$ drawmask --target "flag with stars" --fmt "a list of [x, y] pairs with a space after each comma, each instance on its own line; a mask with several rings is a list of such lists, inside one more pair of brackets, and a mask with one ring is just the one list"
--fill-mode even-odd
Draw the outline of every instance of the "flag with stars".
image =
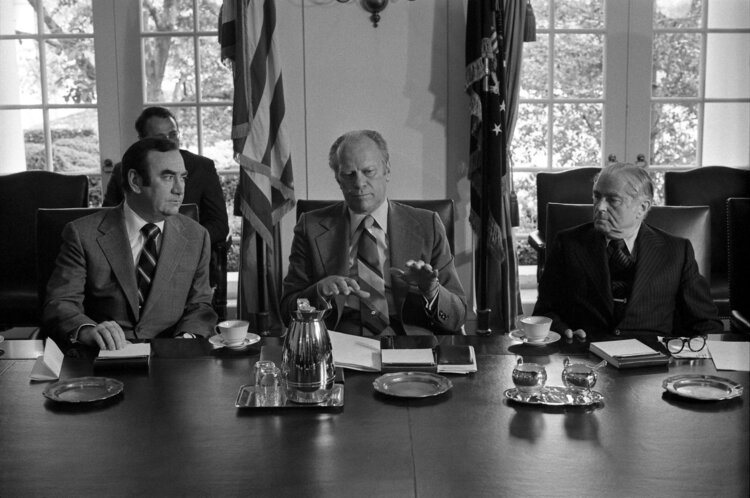
[[[476, 234], [480, 232], [480, 216], [483, 182], [489, 182], [488, 191], [493, 194], [484, 202], [489, 202], [489, 213], [487, 231], [488, 250], [497, 259], [504, 260], [506, 256], [503, 229], [501, 231], [503, 178], [507, 173], [506, 138], [503, 126], [505, 122], [505, 85], [502, 40], [502, 13], [499, 0], [469, 0], [467, 16], [466, 45], [466, 91], [470, 98], [471, 125], [470, 134], [470, 158], [468, 176], [471, 186], [471, 205], [470, 222]], [[485, 73], [489, 76], [486, 80]]]

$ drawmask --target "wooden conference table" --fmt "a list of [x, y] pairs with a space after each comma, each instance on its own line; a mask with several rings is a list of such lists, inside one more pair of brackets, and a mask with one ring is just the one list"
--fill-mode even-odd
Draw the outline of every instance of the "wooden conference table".
[[[354, 496], [436, 497], [453, 496], [748, 496], [750, 477], [749, 453], [748, 372], [715, 371], [712, 360], [673, 360], [671, 365], [627, 371], [604, 367], [595, 388], [605, 396], [604, 406], [560, 408], [522, 405], [504, 400], [503, 390], [512, 387], [511, 374], [518, 354], [547, 366], [550, 385], [559, 385], [564, 355], [588, 355], [578, 361], [597, 362], [578, 345], [552, 345], [540, 350], [515, 343], [505, 335], [487, 338], [442, 338], [449, 342], [475, 344], [479, 372], [469, 376], [452, 375], [453, 389], [438, 397], [412, 400], [385, 397], [371, 388], [377, 374], [346, 371], [344, 411], [336, 414], [307, 408], [266, 411], [234, 408], [239, 386], [250, 382], [250, 369], [259, 356], [257, 347], [240, 354], [211, 348], [207, 341], [165, 340], [153, 342], [154, 355], [148, 373], [127, 372], [109, 375], [124, 382], [124, 393], [107, 402], [84, 406], [58, 405], [41, 396], [47, 383], [29, 383], [33, 360], [0, 360], [0, 496]], [[662, 379], [680, 373], [718, 374], [743, 384], [746, 390], [741, 398], [717, 402], [698, 402], [674, 397], [661, 389]], [[90, 359], [65, 357], [61, 379], [93, 374]]]

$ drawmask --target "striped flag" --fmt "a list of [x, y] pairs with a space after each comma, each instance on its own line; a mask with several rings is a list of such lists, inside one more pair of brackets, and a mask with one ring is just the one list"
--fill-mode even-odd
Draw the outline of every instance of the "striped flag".
[[232, 135], [235, 158], [241, 166], [238, 203], [243, 216], [269, 247], [273, 247], [273, 228], [294, 205], [294, 187], [289, 136], [284, 122], [285, 110], [282, 73], [275, 40], [276, 14], [274, 0], [223, 0], [221, 34], [222, 58], [233, 61], [234, 85], [234, 98]]
[[[285, 121], [285, 109], [282, 74], [276, 42], [276, 12], [274, 0], [223, 0], [219, 35], [222, 59], [232, 63], [234, 78], [234, 95], [232, 135], [235, 160], [240, 164], [240, 180], [235, 202], [235, 213], [243, 216], [238, 303], [239, 318], [255, 319], [254, 329], [263, 332], [280, 328], [281, 251], [280, 232], [277, 224], [295, 204], [290, 142]], [[268, 313], [269, 324], [262, 316]]]

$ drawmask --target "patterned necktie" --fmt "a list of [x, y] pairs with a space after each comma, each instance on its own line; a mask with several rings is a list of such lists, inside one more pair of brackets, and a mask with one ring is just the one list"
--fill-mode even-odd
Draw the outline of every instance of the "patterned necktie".
[[614, 301], [613, 312], [615, 322], [619, 323], [624, 316], [632, 285], [635, 262], [628, 252], [626, 244], [624, 240], [620, 239], [611, 241], [608, 248], [610, 254], [609, 261], [611, 288]]
[[610, 258], [609, 262], [611, 273], [617, 273], [630, 270], [634, 266], [635, 262], [629, 254], [625, 241], [621, 238], [616, 240], [612, 240], [609, 245], [610, 253]]
[[148, 223], [141, 228], [141, 231], [145, 240], [141, 254], [138, 261], [137, 270], [137, 278], [139, 305], [143, 306], [148, 296], [152, 279], [154, 274], [157, 262], [158, 256], [156, 245], [156, 238], [160, 232], [159, 227], [152, 223]]
[[357, 274], [360, 288], [370, 294], [369, 299], [361, 299], [360, 304], [360, 314], [362, 326], [366, 328], [376, 335], [381, 333], [389, 324], [388, 311], [385, 290], [385, 282], [383, 274], [383, 265], [377, 245], [377, 240], [370, 230], [374, 222], [373, 217], [368, 215], [362, 221], [360, 225], [360, 234], [357, 253]]

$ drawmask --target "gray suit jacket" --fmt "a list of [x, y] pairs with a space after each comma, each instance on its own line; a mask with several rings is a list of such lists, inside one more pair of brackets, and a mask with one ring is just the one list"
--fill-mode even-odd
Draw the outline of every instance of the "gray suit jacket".
[[620, 322], [615, 322], [605, 238], [594, 229], [593, 222], [559, 232], [551, 247], [539, 287], [539, 296], [533, 313], [554, 318], [552, 329], [561, 332], [568, 328], [585, 330], [591, 340], [615, 338], [619, 335], [659, 334], [663, 336], [721, 333], [723, 329], [705, 279], [699, 274], [692, 247], [688, 240], [676, 237], [643, 223], [636, 239], [636, 270], [632, 289], [625, 313]]
[[[465, 322], [466, 316], [466, 299], [456, 271], [443, 226], [437, 214], [390, 201], [388, 220], [388, 234], [391, 267], [404, 269], [407, 260], [422, 260], [430, 264], [439, 271], [440, 290], [436, 306], [430, 316], [426, 313], [422, 296], [399, 278], [392, 279], [392, 293], [398, 316], [404, 325], [414, 325], [432, 330], [437, 333], [458, 333]], [[320, 309], [326, 305], [317, 294], [315, 286], [320, 279], [330, 275], [349, 275], [347, 247], [349, 228], [349, 218], [346, 206], [342, 203], [303, 214], [295, 227], [288, 273], [284, 281], [281, 306], [285, 321], [289, 320], [289, 312], [297, 309], [297, 298], [306, 298]], [[343, 312], [344, 297], [338, 295], [335, 300], [335, 311], [329, 314], [326, 326], [335, 329]]]
[[183, 214], [166, 217], [156, 271], [148, 297], [143, 309], [139, 311], [135, 267], [125, 226], [123, 206], [101, 211], [66, 224], [62, 234], [63, 242], [56, 263], [56, 267], [48, 283], [43, 316], [44, 328], [63, 345], [69, 334], [85, 324], [95, 324], [108, 320], [117, 321], [129, 339], [145, 339], [161, 336], [171, 337], [186, 332], [208, 336], [212, 335], [217, 316], [211, 306], [211, 291], [208, 280], [208, 265], [210, 257], [210, 240], [207, 230]]

